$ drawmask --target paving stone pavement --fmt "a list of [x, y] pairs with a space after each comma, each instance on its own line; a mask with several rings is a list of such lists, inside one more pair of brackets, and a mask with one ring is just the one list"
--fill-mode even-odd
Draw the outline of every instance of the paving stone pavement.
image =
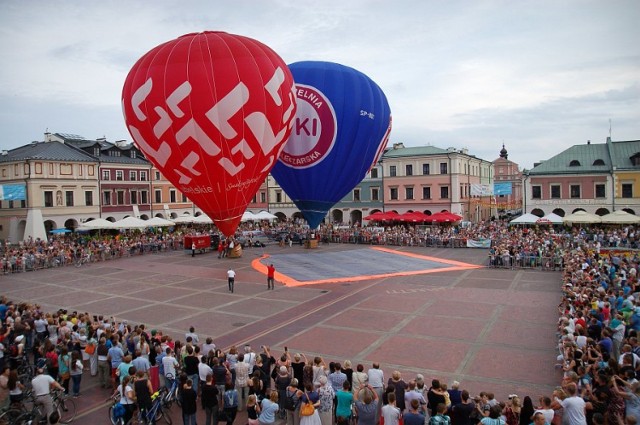
[[[437, 378], [449, 383], [456, 379], [473, 394], [483, 390], [493, 391], [500, 400], [513, 393], [535, 397], [549, 394], [562, 378], [555, 369], [557, 306], [561, 297], [559, 273], [530, 270], [496, 270], [482, 267], [454, 270], [435, 264], [423, 268], [441, 268], [445, 271], [401, 276], [393, 273], [405, 265], [389, 267], [378, 264], [385, 259], [368, 246], [332, 244], [314, 250], [273, 246], [245, 250], [242, 259], [218, 259], [214, 252], [192, 257], [181, 252], [142, 255], [100, 263], [0, 276], [0, 292], [13, 300], [36, 302], [49, 312], [61, 308], [111, 316], [134, 323], [145, 323], [149, 329], [159, 329], [182, 341], [189, 326], [194, 326], [201, 339], [211, 336], [219, 346], [243, 345], [248, 342], [256, 349], [268, 344], [276, 356], [287, 346], [291, 352], [304, 352], [309, 359], [321, 355], [327, 362], [351, 360], [354, 366], [361, 362], [367, 368], [375, 361], [379, 361], [387, 379], [397, 369], [407, 381], [420, 372], [428, 379]], [[360, 273], [375, 269], [391, 275], [355, 281], [344, 281], [289, 287], [277, 281], [275, 290], [267, 291], [264, 265], [273, 262], [278, 272], [291, 268], [291, 257], [306, 267], [295, 272], [314, 280]], [[108, 424], [105, 401], [108, 391], [99, 388], [94, 377], [84, 374], [77, 423]], [[387, 247], [408, 254], [466, 263], [477, 266], [486, 264], [487, 250]], [[231, 266], [237, 273], [234, 294], [227, 290], [226, 271]], [[173, 407], [175, 424], [181, 422], [177, 407]], [[239, 415], [235, 423], [244, 425], [246, 416]], [[282, 270], [277, 267], [281, 258]], [[412, 264], [412, 270], [421, 268]]]

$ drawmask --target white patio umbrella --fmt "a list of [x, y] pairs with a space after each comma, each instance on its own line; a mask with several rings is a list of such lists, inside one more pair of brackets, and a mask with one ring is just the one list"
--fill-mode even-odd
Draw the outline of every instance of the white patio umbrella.
[[278, 218], [278, 217], [268, 212], [263, 210], [256, 214], [255, 215], [255, 219], [258, 220], [273, 220]]
[[540, 217], [530, 213], [526, 213], [514, 219], [509, 222], [510, 225], [521, 224], [535, 224], [536, 222]]
[[78, 226], [77, 230], [95, 230], [108, 229], [112, 228], [113, 223], [105, 219], [100, 218], [89, 221], [83, 223]]
[[550, 213], [541, 218], [553, 224], [562, 224], [563, 222], [563, 218], [558, 215], [554, 213]]
[[211, 218], [207, 215], [205, 214], [203, 214], [199, 216], [194, 218], [192, 221], [193, 223], [204, 224], [212, 224], [213, 222]]
[[170, 220], [177, 224], [183, 224], [192, 223], [196, 217], [187, 214], [183, 214], [183, 215], [176, 218]]
[[640, 217], [629, 213], [623, 210], [617, 210], [601, 217], [602, 223], [615, 224], [625, 224], [640, 223]]
[[146, 221], [147, 225], [150, 227], [163, 227], [174, 226], [175, 224], [173, 221], [167, 220], [160, 217], [154, 217]]
[[149, 226], [146, 221], [132, 216], [130, 216], [112, 223], [110, 228], [115, 229], [141, 229], [145, 228]]
[[581, 224], [601, 223], [601, 217], [594, 214], [587, 213], [586, 211], [577, 211], [574, 213], [564, 217], [563, 220], [564, 223]]
[[252, 221], [257, 220], [256, 215], [249, 211], [245, 211], [242, 216], [241, 221], [241, 222]]

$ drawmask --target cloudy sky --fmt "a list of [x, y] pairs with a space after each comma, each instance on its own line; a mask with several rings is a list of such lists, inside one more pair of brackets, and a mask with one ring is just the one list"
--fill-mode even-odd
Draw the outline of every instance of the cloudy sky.
[[287, 63], [303, 60], [327, 60], [351, 66], [370, 76], [385, 92], [391, 105], [394, 126], [390, 140], [410, 146], [467, 147], [470, 154], [492, 161], [505, 143], [510, 158], [526, 168], [575, 144], [605, 142], [611, 118], [613, 140], [640, 140], [640, 2], [608, 0], [467, 1], [445, 0], [382, 1], [374, 0], [300, 0], [100, 1], [0, 1], [0, 129], [0, 148], [9, 149], [43, 138], [44, 131], [79, 134], [89, 138], [106, 137], [111, 141], [131, 138], [126, 129], [120, 106], [121, 89], [128, 71], [139, 57], [159, 44], [186, 33], [208, 30], [220, 30], [252, 37], [272, 47]]

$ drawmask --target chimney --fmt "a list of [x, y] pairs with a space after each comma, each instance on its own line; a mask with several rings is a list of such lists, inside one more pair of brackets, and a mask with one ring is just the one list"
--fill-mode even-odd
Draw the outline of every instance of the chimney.
[[8, 155], [8, 151], [6, 150], [2, 150], [2, 153], [1, 151], [2, 156], [6, 156]]

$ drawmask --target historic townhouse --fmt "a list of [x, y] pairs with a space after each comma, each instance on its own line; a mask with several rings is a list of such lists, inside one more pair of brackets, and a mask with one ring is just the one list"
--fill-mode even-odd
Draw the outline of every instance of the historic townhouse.
[[493, 160], [494, 174], [494, 196], [498, 214], [507, 216], [519, 214], [522, 209], [522, 179], [523, 175], [519, 168], [518, 164], [508, 159], [508, 152], [503, 143], [498, 159]]

